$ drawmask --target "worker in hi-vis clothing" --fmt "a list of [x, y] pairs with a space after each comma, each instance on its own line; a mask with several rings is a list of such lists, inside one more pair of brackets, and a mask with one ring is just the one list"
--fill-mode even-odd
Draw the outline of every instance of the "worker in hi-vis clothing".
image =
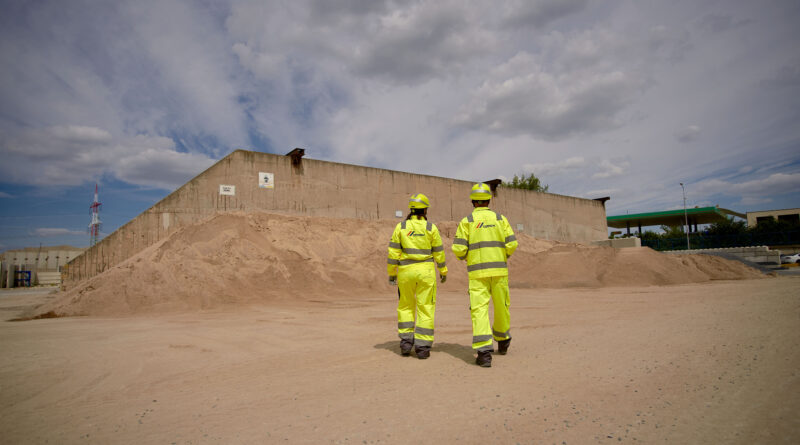
[[436, 267], [439, 271], [442, 284], [446, 281], [447, 271], [443, 244], [437, 227], [426, 219], [427, 210], [430, 205], [428, 198], [423, 194], [414, 194], [409, 201], [410, 212], [405, 221], [397, 224], [389, 243], [388, 252], [387, 269], [390, 284], [397, 285], [399, 298], [398, 309], [398, 333], [401, 340], [400, 347], [402, 356], [409, 356], [413, 347], [419, 360], [429, 358], [434, 338], [434, 318], [436, 298]]
[[[489, 204], [492, 195], [489, 186], [483, 183], [473, 185], [470, 196], [474, 209], [472, 213], [460, 221], [452, 247], [454, 253], [458, 259], [467, 261], [469, 284], [470, 307], [473, 330], [472, 348], [477, 351], [476, 363], [483, 367], [491, 367], [493, 347], [493, 339], [498, 341], [498, 351], [502, 356], [507, 353], [511, 341], [510, 328], [508, 273], [507, 260], [516, 250], [518, 243], [506, 217], [489, 209]], [[490, 299], [494, 303], [494, 323], [490, 326], [488, 307]]]

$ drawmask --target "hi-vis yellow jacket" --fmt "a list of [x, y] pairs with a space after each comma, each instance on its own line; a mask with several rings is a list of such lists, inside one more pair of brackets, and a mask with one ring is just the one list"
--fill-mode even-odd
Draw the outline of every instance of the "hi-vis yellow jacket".
[[428, 221], [412, 215], [411, 219], [398, 223], [392, 235], [388, 250], [387, 271], [389, 276], [397, 276], [399, 268], [424, 266], [429, 267], [427, 263], [435, 263], [441, 275], [447, 275], [447, 270], [443, 245], [437, 226]]
[[479, 207], [474, 209], [471, 215], [462, 219], [458, 226], [452, 249], [457, 258], [461, 260], [466, 260], [469, 279], [508, 275], [507, 260], [514, 252], [519, 245], [506, 217], [495, 212], [486, 207]]

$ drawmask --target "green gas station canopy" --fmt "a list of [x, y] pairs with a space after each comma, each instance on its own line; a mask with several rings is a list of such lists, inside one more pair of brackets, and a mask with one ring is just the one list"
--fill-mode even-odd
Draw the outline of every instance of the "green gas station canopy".
[[684, 215], [684, 209], [656, 212], [611, 216], [607, 217], [607, 223], [608, 227], [618, 228], [654, 226], [658, 225], [675, 226], [679, 226], [684, 225], [687, 218], [692, 225], [709, 224], [720, 221], [730, 216], [735, 216], [741, 218], [746, 218], [745, 214], [740, 213], [717, 207], [705, 207], [701, 208], [687, 208]]

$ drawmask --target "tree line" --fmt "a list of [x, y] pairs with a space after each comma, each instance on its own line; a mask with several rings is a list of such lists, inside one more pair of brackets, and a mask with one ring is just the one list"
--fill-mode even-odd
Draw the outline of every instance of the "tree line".
[[[800, 222], [796, 221], [778, 220], [771, 219], [761, 221], [753, 227], [748, 227], [745, 221], [735, 220], [731, 217], [714, 223], [698, 233], [689, 233], [689, 240], [691, 248], [740, 247], [758, 245], [775, 245], [796, 244], [800, 242]], [[658, 250], [677, 250], [686, 248], [686, 235], [683, 225], [679, 226], [661, 226], [661, 233], [646, 231], [641, 234], [642, 245], [651, 247]]]

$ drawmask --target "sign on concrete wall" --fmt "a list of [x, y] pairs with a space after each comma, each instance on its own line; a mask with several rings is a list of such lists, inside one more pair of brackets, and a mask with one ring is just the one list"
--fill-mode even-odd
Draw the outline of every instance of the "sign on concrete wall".
[[274, 188], [274, 174], [265, 172], [259, 172], [258, 176], [259, 178], [259, 188], [267, 188], [271, 189]]
[[219, 190], [219, 194], [221, 195], [225, 195], [234, 196], [235, 194], [235, 186], [233, 185], [222, 185], [221, 183]]

